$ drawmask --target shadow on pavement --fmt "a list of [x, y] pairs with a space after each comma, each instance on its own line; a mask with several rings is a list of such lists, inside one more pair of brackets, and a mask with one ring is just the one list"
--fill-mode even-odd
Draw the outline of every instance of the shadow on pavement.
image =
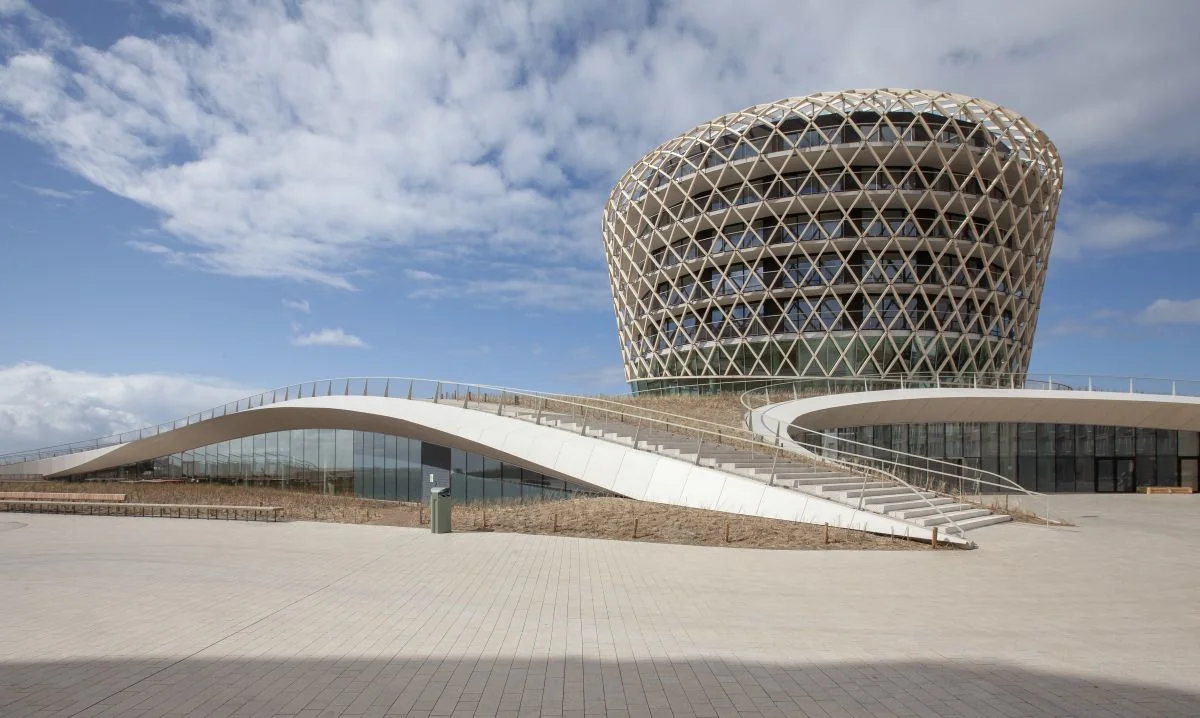
[[818, 716], [1059, 717], [1101, 718], [1200, 717], [1200, 693], [1107, 680], [1094, 680], [1023, 669], [1006, 664], [914, 662], [773, 664], [726, 661], [718, 657], [619, 661], [550, 658], [525, 660], [433, 658], [253, 659], [74, 660], [58, 662], [0, 663], [0, 715], [129, 715], [464, 716]]

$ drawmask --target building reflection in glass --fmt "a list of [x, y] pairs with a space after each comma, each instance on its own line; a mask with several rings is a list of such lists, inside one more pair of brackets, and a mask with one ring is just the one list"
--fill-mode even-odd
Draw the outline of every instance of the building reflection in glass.
[[556, 478], [481, 455], [400, 436], [348, 430], [328, 429], [304, 429], [260, 434], [222, 442], [150, 460], [66, 478], [77, 479], [146, 479], [218, 482], [317, 491], [396, 501], [428, 501], [430, 486], [449, 486], [456, 503], [502, 500], [533, 500], [567, 498], [579, 495], [605, 495], [597, 489]]
[[[1188, 486], [1200, 491], [1200, 438], [1196, 432], [1125, 427], [1039, 423], [936, 423], [850, 427], [833, 430], [841, 438], [988, 471], [1011, 479], [1027, 489], [1040, 492], [1132, 492], [1143, 486]], [[791, 432], [801, 442], [838, 444], [818, 434]], [[892, 454], [880, 451], [877, 458], [890, 460]]]

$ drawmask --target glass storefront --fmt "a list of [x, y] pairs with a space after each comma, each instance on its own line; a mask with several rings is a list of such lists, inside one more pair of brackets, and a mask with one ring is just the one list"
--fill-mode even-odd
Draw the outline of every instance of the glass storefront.
[[[862, 426], [834, 430], [838, 437], [992, 472], [1011, 479], [1029, 490], [1041, 492], [1132, 492], [1143, 486], [1187, 486], [1200, 491], [1200, 437], [1197, 432], [1110, 426], [1034, 423], [953, 423]], [[829, 440], [819, 434], [793, 431], [794, 439], [819, 445]], [[887, 452], [879, 452], [878, 458], [892, 458]]]
[[244, 437], [137, 463], [67, 478], [72, 479], [121, 479], [207, 481], [278, 487], [282, 489], [318, 491], [394, 501], [427, 501], [431, 486], [449, 487], [456, 503], [505, 500], [542, 500], [606, 494], [594, 488], [544, 475], [538, 472], [481, 455], [399, 436], [349, 430], [303, 429]]

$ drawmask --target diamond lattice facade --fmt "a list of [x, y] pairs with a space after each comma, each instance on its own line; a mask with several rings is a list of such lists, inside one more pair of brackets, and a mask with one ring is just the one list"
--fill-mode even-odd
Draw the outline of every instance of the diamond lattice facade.
[[1025, 118], [992, 103], [951, 93], [886, 89], [826, 93], [763, 104], [717, 118], [664, 143], [641, 159], [615, 186], [604, 209], [603, 230], [626, 377], [636, 391], [702, 385], [734, 378], [1023, 374], [1028, 366], [1062, 184], [1062, 164], [1055, 146]]

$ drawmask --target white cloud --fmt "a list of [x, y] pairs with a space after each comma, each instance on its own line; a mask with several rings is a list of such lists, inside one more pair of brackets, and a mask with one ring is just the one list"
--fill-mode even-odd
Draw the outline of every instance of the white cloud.
[[1093, 254], [1106, 254], [1135, 250], [1141, 251], [1167, 248], [1187, 242], [1194, 231], [1165, 221], [1152, 210], [1142, 210], [1114, 206], [1102, 201], [1083, 205], [1064, 203], [1052, 249], [1054, 257], [1066, 259], [1085, 258]]
[[428, 271], [415, 269], [404, 269], [404, 273], [407, 278], [414, 281], [423, 282], [437, 281], [443, 278], [439, 275]]
[[[1194, 161], [1200, 154], [1200, 133], [1182, 131], [1179, 118], [1200, 115], [1200, 86], [1189, 75], [1200, 62], [1194, 30], [1200, 23], [1200, 3], [1182, 0], [1149, 3], [1013, 0], [999, 13], [985, 4], [897, 0], [856, 3], [851, 29], [841, 6], [745, 0], [734, 14], [718, 0], [658, 3], [470, 2], [363, 0], [311, 0], [303, 4], [189, 0], [164, 4], [179, 22], [196, 26], [198, 33], [124, 38], [104, 49], [81, 46], [24, 3], [2, 0], [23, 18], [23, 41], [0, 42], [0, 107], [17, 120], [17, 130], [47, 146], [59, 162], [90, 182], [160, 213], [171, 242], [155, 244], [169, 260], [235, 276], [281, 278], [351, 288], [356, 274], [378, 251], [426, 252], [447, 264], [479, 256], [516, 263], [593, 264], [600, 257], [600, 210], [611, 185], [624, 169], [655, 144], [708, 118], [755, 102], [839, 87], [903, 86], [943, 88], [993, 99], [1026, 114], [1051, 135], [1072, 167], [1147, 161]], [[1113, 229], [1107, 242], [1131, 241], [1160, 229], [1152, 224]], [[522, 302], [521, 273], [514, 270], [493, 287]], [[1067, 252], [1090, 241], [1082, 227], [1067, 234]]]
[[1184, 300], [1177, 300], [1165, 298], [1161, 298], [1156, 300], [1144, 309], [1138, 316], [1138, 321], [1147, 324], [1200, 324], [1200, 299]]
[[44, 198], [60, 200], [72, 200], [88, 196], [93, 193], [88, 190], [63, 190], [26, 184], [18, 182], [16, 184]]
[[306, 300], [292, 300], [284, 299], [282, 302], [283, 307], [287, 309], [301, 312], [307, 314], [311, 312], [310, 303]]
[[343, 329], [339, 328], [326, 328], [293, 337], [292, 344], [299, 346], [323, 346], [357, 348], [370, 348], [361, 338], [352, 334], [347, 334]]
[[22, 363], [10, 366], [0, 366], [0, 452], [38, 448], [61, 443], [86, 440], [176, 419], [255, 393], [257, 389], [219, 378], [147, 373], [143, 374], [109, 375], [59, 369], [36, 363]]

